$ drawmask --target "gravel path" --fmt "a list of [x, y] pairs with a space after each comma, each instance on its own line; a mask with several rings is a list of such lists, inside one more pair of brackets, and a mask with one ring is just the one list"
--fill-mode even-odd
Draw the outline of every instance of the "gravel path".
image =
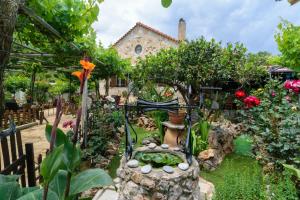
[[[49, 144], [47, 140], [46, 141], [45, 132], [46, 122], [44, 121], [42, 125], [38, 125], [21, 131], [23, 145], [25, 146], [25, 143], [33, 143], [34, 147], [34, 152], [36, 160], [38, 156], [40, 154], [42, 154], [44, 158], [45, 156], [46, 151], [49, 147]], [[45, 116], [48, 121], [52, 125], [55, 119], [55, 113], [53, 109], [49, 110], [45, 111]], [[64, 122], [68, 120], [74, 120], [74, 116], [70, 115], [63, 115], [60, 123], [58, 127], [65, 131], [69, 130], [67, 129], [62, 128], [63, 121]]]

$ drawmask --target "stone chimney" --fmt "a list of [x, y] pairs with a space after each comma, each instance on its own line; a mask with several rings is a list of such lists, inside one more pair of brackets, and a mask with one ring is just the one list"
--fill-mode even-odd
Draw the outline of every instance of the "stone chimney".
[[180, 41], [184, 41], [186, 38], [186, 23], [184, 19], [182, 17], [179, 21], [178, 28], [178, 40]]

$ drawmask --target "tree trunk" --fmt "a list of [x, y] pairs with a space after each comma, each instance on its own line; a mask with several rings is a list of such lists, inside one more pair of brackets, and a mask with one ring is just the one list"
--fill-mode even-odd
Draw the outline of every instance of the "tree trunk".
[[110, 80], [110, 78], [106, 78], [105, 81], [106, 81], [105, 86], [105, 95], [108, 96], [109, 94]]
[[4, 99], [5, 101], [4, 94], [3, 82], [4, 80], [4, 71], [7, 66], [9, 61], [9, 57], [11, 49], [13, 38], [13, 33], [15, 28], [20, 0], [0, 0], [0, 122], [2, 122], [4, 110]]

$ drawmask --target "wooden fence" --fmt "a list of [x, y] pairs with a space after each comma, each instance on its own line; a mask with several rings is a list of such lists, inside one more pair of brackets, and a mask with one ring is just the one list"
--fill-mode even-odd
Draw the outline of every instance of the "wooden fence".
[[[20, 181], [22, 186], [30, 186], [28, 187], [36, 186], [37, 180], [41, 181], [39, 173], [40, 165], [42, 161], [42, 155], [39, 155], [36, 164], [34, 158], [34, 151], [32, 143], [25, 143], [25, 153], [24, 155], [21, 133], [21, 128], [15, 127], [13, 122], [9, 129], [3, 130], [5, 131], [0, 132], [0, 148], [2, 152], [2, 155], [0, 155], [0, 174], [6, 174], [4, 175], [15, 174], [20, 175]], [[38, 171], [38, 173], [35, 172]]]
[[16, 125], [20, 126], [21, 125], [27, 124], [33, 122], [37, 121], [35, 120], [40, 120], [41, 114], [41, 109], [37, 108], [33, 108], [25, 109], [26, 108], [15, 111], [11, 110], [6, 110], [3, 116], [2, 126], [0, 127], [7, 128], [8, 128], [9, 124], [9, 120], [10, 118], [14, 121]]

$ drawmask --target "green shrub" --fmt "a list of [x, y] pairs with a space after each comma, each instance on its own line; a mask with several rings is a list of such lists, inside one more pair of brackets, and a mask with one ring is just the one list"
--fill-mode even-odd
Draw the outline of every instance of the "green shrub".
[[29, 78], [24, 75], [20, 74], [16, 74], [18, 75], [8, 75], [5, 79], [4, 83], [5, 89], [11, 93], [14, 93], [20, 90], [24, 91], [29, 88], [30, 80]]
[[277, 80], [271, 80], [266, 85], [264, 89], [260, 89], [251, 93], [260, 98], [261, 102], [259, 106], [244, 110], [240, 112], [244, 122], [249, 131], [248, 133], [254, 135], [254, 142], [257, 148], [257, 153], [262, 159], [263, 163], [273, 162], [281, 166], [281, 163], [293, 164], [299, 167], [300, 163], [295, 160], [300, 157], [300, 141], [298, 138], [300, 126], [300, 116], [298, 99], [297, 95], [286, 90], [281, 82]]
[[248, 135], [242, 135], [240, 136], [234, 140], [234, 149], [235, 153], [239, 155], [248, 156], [252, 155], [252, 142], [253, 142], [252, 138]]

